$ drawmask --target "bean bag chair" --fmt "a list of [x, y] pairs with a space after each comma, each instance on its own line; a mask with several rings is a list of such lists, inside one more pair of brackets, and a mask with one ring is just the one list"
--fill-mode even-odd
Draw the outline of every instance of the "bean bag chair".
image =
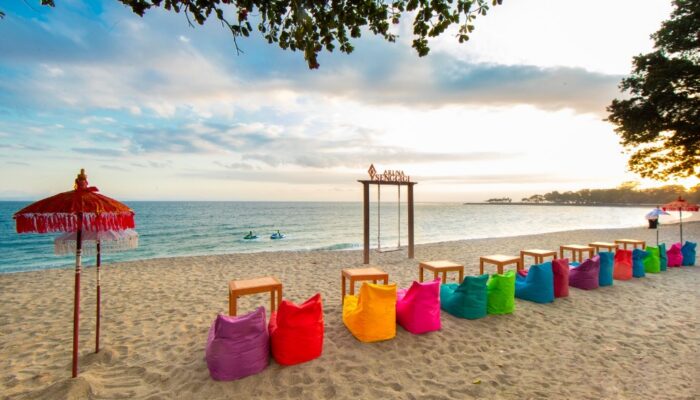
[[666, 271], [668, 266], [668, 260], [666, 248], [665, 243], [664, 245], [663, 243], [658, 245], [659, 253], [660, 267], [660, 271]]
[[321, 295], [317, 293], [301, 305], [297, 305], [287, 300], [282, 301], [277, 312], [271, 313], [269, 328], [272, 356], [279, 365], [293, 365], [309, 361], [318, 357], [322, 354], [324, 334], [324, 322]]
[[587, 259], [577, 267], [570, 269], [569, 276], [569, 285], [577, 288], [587, 290], [599, 288], [599, 286], [600, 257], [597, 255], [592, 258]]
[[406, 330], [414, 334], [420, 334], [441, 329], [440, 310], [440, 279], [436, 279], [430, 282], [422, 283], [414, 281], [409, 289], [402, 289], [397, 291], [396, 312], [396, 321]]
[[511, 270], [503, 274], [495, 274], [490, 277], [487, 283], [487, 313], [496, 315], [503, 314], [509, 314], [513, 312], [515, 307], [514, 294], [515, 296], [515, 272]]
[[359, 296], [347, 295], [344, 300], [342, 318], [345, 325], [356, 338], [363, 342], [372, 342], [386, 340], [394, 338], [396, 333], [396, 284], [383, 285], [363, 283], [360, 290]]
[[682, 247], [682, 265], [687, 266], [691, 266], [695, 265], [696, 255], [696, 251], [697, 243], [687, 241]]
[[634, 249], [632, 252], [632, 257], [633, 277], [639, 278], [645, 276], [645, 270], [643, 260], [648, 255], [647, 251], [639, 249]]
[[614, 273], [614, 253], [610, 252], [599, 252], [600, 261], [599, 282], [599, 286], [609, 286], [613, 285]]
[[260, 307], [252, 312], [238, 317], [226, 316], [221, 314], [216, 317], [210, 328], [205, 352], [205, 356], [210, 375], [215, 380], [226, 381], [240, 379], [261, 372], [269, 365], [269, 337], [266, 322], [265, 307]]
[[668, 267], [679, 267], [682, 265], [683, 257], [681, 249], [681, 243], [674, 243], [671, 247], [667, 252], [668, 263]]
[[566, 297], [569, 295], [569, 266], [568, 257], [563, 259], [556, 259], [552, 261], [553, 281], [554, 290], [554, 294], [555, 298]]
[[549, 303], [554, 301], [554, 294], [552, 262], [546, 262], [541, 264], [531, 266], [526, 274], [517, 274], [515, 284], [515, 296], [522, 299], [540, 303]]
[[487, 316], [487, 283], [489, 279], [489, 274], [484, 274], [479, 276], [469, 276], [465, 277], [461, 284], [451, 283], [442, 285], [440, 289], [440, 305], [443, 310], [457, 317], [469, 319], [477, 319]]
[[644, 249], [647, 253], [646, 257], [643, 260], [644, 269], [646, 273], [660, 273], [660, 265], [659, 248], [657, 247], [648, 246]]
[[632, 278], [632, 251], [628, 250], [618, 249], [615, 254], [614, 263], [614, 270], [613, 275], [614, 279], [619, 280], [628, 280]]

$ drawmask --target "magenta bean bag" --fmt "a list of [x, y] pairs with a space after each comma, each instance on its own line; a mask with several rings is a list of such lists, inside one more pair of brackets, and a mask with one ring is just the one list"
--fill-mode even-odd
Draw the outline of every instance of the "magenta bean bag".
[[587, 290], [599, 288], [599, 281], [600, 259], [597, 255], [592, 258], [586, 260], [578, 266], [570, 269], [569, 276], [569, 285], [577, 288]]
[[414, 334], [420, 334], [441, 329], [440, 310], [440, 279], [432, 280], [434, 281], [422, 283], [414, 281], [409, 289], [401, 289], [397, 291], [396, 316], [397, 323], [410, 332]]
[[570, 270], [568, 257], [563, 259], [556, 259], [552, 261], [553, 280], [554, 286], [554, 292], [555, 298], [566, 297], [569, 295], [569, 276]]
[[668, 267], [679, 267], [682, 265], [683, 257], [681, 248], [681, 243], [674, 243], [671, 247], [667, 252], [668, 263]]
[[260, 307], [253, 312], [237, 317], [226, 316], [219, 314], [211, 325], [205, 350], [207, 366], [213, 379], [224, 381], [240, 379], [260, 372], [268, 366], [270, 353], [269, 340], [264, 307]]

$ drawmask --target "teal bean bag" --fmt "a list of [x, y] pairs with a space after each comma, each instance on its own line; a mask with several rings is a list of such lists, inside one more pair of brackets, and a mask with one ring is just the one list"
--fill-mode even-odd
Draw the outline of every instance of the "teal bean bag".
[[540, 303], [549, 303], [554, 301], [554, 280], [551, 261], [536, 265], [532, 265], [526, 273], [524, 272], [516, 274], [515, 289], [515, 296], [522, 299]]
[[614, 277], [613, 279], [614, 271], [614, 252], [599, 252], [600, 259], [599, 282], [599, 286], [609, 286], [613, 285]]
[[633, 277], [639, 278], [645, 276], [645, 270], [643, 261], [645, 257], [649, 254], [645, 251], [640, 249], [634, 249], [632, 253], [632, 267]]
[[469, 319], [477, 319], [487, 316], [487, 284], [489, 277], [488, 273], [478, 276], [468, 276], [464, 278], [463, 282], [459, 285], [455, 283], [443, 284], [440, 288], [440, 307], [447, 312], [457, 317]]
[[668, 261], [666, 245], [662, 243], [658, 245], [659, 252], [660, 266], [660, 271], [666, 271], [668, 267]]
[[682, 265], [685, 266], [691, 266], [695, 265], [696, 255], [696, 251], [697, 243], [686, 241], [681, 250], [683, 258]]
[[488, 314], [493, 314], [497, 315], [502, 314], [509, 314], [513, 312], [515, 307], [514, 294], [515, 296], [515, 272], [511, 270], [503, 274], [495, 274], [490, 277], [487, 284], [487, 310]]
[[657, 247], [647, 246], [645, 250], [647, 254], [643, 260], [644, 268], [646, 273], [660, 273], [660, 263], [659, 248]]

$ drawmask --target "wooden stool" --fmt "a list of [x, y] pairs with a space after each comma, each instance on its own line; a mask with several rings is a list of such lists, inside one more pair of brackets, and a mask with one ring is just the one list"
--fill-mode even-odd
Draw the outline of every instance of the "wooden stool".
[[641, 246], [641, 250], [645, 248], [645, 241], [632, 239], [619, 239], [614, 241], [617, 245], [622, 244], [624, 250], [628, 249], [627, 248], [627, 244], [629, 244], [633, 246], [633, 250], [637, 248], [637, 244]]
[[603, 248], [610, 252], [614, 252], [618, 249], [619, 245], [615, 243], [603, 242], [592, 242], [594, 243], [589, 243], [588, 247], [589, 246], [595, 248], [595, 252], [600, 254], [600, 249]]
[[[229, 315], [235, 316], [237, 312], [237, 298], [244, 295], [268, 292], [271, 294], [270, 312], [274, 312], [281, 302], [282, 296], [282, 285], [275, 277], [269, 276], [244, 280], [231, 280], [229, 283]], [[277, 299], [275, 299], [277, 293]]]
[[480, 256], [480, 274], [484, 274], [484, 264], [487, 263], [494, 264], [497, 266], [498, 274], [503, 274], [503, 269], [505, 265], [516, 264], [516, 269], [519, 270], [523, 268], [522, 266], [520, 257], [516, 256], [498, 255]]
[[525, 250], [520, 250], [520, 262], [523, 269], [525, 266], [524, 260], [525, 256], [531, 256], [535, 259], [535, 264], [540, 264], [544, 262], [544, 257], [550, 257], [550, 256], [554, 259], [557, 255], [556, 251], [536, 249], [529, 249]]
[[433, 272], [434, 276], [434, 279], [437, 279], [439, 273], [442, 273], [442, 283], [446, 283], [447, 272], [451, 271], [455, 271], [459, 273], [459, 278], [458, 283], [462, 283], [464, 272], [464, 266], [450, 261], [444, 260], [438, 261], [428, 261], [419, 263], [419, 282], [424, 282], [424, 269], [426, 269]]
[[[560, 258], [564, 258], [564, 251], [568, 250], [572, 252], [572, 262], [577, 262], [575, 261], [582, 262], [583, 260], [583, 252], [589, 252], [589, 258], [592, 258], [594, 254], [594, 248], [590, 246], [576, 245], [560, 245]], [[576, 256], [578, 254], [579, 257], [577, 261]]]
[[342, 297], [341, 304], [344, 303], [344, 299], [346, 292], [346, 278], [349, 279], [350, 290], [349, 294], [354, 295], [354, 287], [356, 281], [372, 281], [376, 284], [378, 280], [383, 280], [383, 284], [388, 284], [388, 273], [374, 267], [369, 267], [367, 268], [343, 269], [341, 274], [342, 288]]

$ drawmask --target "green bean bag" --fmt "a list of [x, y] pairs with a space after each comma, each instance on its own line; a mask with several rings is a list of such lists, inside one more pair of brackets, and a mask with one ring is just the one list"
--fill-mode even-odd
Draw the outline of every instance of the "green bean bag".
[[668, 267], [667, 249], [664, 243], [658, 245], [660, 262], [660, 271], [666, 271]]
[[511, 270], [503, 274], [495, 274], [491, 276], [487, 284], [487, 292], [488, 296], [487, 303], [487, 310], [488, 314], [496, 315], [503, 314], [509, 314], [513, 312], [515, 307], [515, 272]]
[[643, 260], [644, 268], [646, 273], [660, 273], [660, 262], [659, 247], [647, 246], [645, 249], [647, 253]]
[[487, 316], [487, 282], [489, 278], [489, 274], [484, 274], [479, 276], [466, 276], [461, 284], [452, 283], [444, 284], [440, 287], [440, 307], [447, 312], [457, 317], [469, 319], [477, 319]]

